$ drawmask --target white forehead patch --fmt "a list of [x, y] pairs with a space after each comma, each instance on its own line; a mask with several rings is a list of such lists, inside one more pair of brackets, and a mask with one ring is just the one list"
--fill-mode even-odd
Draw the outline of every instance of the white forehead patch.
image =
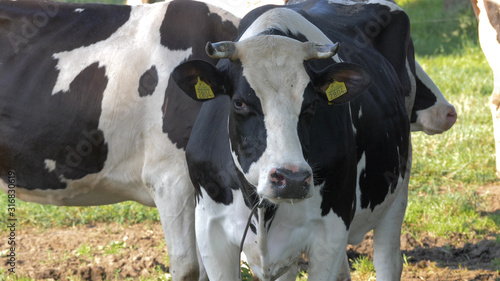
[[306, 53], [304, 50], [303, 43], [293, 39], [281, 36], [256, 36], [254, 37], [237, 43], [238, 55], [243, 67], [243, 74], [262, 102], [264, 112], [266, 115], [266, 110], [284, 105], [295, 114], [299, 114], [303, 98], [304, 89], [311, 80], [305, 70], [303, 63]]

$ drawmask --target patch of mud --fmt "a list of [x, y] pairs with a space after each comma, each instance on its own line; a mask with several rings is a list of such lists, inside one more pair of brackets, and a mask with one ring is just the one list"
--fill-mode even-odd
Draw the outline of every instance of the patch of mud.
[[[110, 280], [150, 276], [156, 274], [155, 268], [160, 267], [164, 272], [169, 271], [166, 262], [167, 253], [160, 224], [154, 225], [140, 224], [127, 226], [123, 225], [99, 223], [95, 225], [70, 228], [63, 228], [41, 231], [34, 229], [21, 229], [16, 234], [16, 272], [17, 276], [23, 276], [38, 279], [66, 280], [70, 277], [79, 277], [83, 280]], [[6, 243], [0, 243], [0, 250], [8, 249]]]

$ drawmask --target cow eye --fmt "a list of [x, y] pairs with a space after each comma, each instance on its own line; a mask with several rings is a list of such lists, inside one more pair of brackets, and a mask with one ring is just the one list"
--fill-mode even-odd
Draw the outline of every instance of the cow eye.
[[235, 108], [235, 109], [240, 110], [245, 110], [247, 109], [247, 105], [242, 101], [238, 99], [235, 99], [233, 102], [233, 104]]

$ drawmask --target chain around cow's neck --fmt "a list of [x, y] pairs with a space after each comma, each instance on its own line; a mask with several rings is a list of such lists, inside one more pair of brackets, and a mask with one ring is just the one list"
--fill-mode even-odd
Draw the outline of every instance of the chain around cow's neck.
[[243, 235], [240, 245], [239, 254], [239, 260], [238, 258], [239, 266], [239, 280], [241, 280], [241, 254], [243, 250], [243, 247], [244, 243], [249, 227], [251, 223], [252, 216], [256, 213], [257, 209], [258, 208], [263, 206], [263, 202], [260, 202], [254, 206], [249, 216]]

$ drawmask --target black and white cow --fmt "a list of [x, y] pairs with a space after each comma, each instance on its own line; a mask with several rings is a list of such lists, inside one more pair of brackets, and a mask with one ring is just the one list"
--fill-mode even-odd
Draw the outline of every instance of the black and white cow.
[[[0, 6], [0, 95], [3, 101], [0, 105], [0, 187], [10, 194], [9, 181], [16, 181], [16, 195], [23, 200], [55, 205], [97, 205], [133, 200], [152, 206], [158, 206], [169, 249], [173, 280], [194, 280], [198, 274], [193, 232], [193, 189], [187, 175], [184, 150], [200, 105], [186, 97], [168, 78], [173, 67], [187, 59], [203, 59], [215, 63], [203, 50], [206, 41], [230, 40], [236, 37], [235, 25], [240, 20], [227, 13], [208, 5], [192, 2], [161, 3], [150, 6], [128, 7], [124, 6], [65, 4], [50, 2], [1, 1]], [[439, 100], [439, 91], [431, 87], [432, 91], [417, 91], [413, 109], [421, 114], [427, 113], [432, 102], [417, 103], [419, 99]], [[425, 131], [419, 118], [414, 123]], [[439, 120], [439, 115], [429, 119]]]
[[207, 41], [229, 40], [236, 38], [236, 25], [240, 20], [224, 11], [204, 3], [180, 1], [135, 7], [91, 4], [69, 4], [41, 1], [0, 1], [0, 187], [10, 194], [14, 192], [19, 199], [46, 204], [65, 205], [98, 205], [133, 200], [149, 206], [158, 206], [170, 257], [171, 273], [174, 280], [198, 280], [199, 273], [194, 232], [194, 189], [188, 177], [184, 151], [192, 126], [201, 105], [188, 98], [169, 78], [174, 67], [185, 60], [202, 59], [217, 63], [206, 55], [203, 47]]
[[374, 262], [379, 280], [399, 280], [402, 268], [399, 238], [407, 201], [407, 191], [411, 165], [410, 124], [404, 100], [415, 91], [416, 83], [409, 78], [407, 70], [415, 71], [408, 16], [396, 5], [385, 1], [365, 1], [361, 2], [317, 0], [285, 7], [267, 6], [251, 11], [241, 22], [239, 39], [235, 42], [222, 42], [206, 45], [211, 57], [224, 59], [215, 67], [205, 61], [192, 61], [179, 65], [172, 74], [177, 84], [193, 99], [205, 102], [199, 114], [186, 149], [186, 155], [191, 178], [197, 190], [196, 223], [196, 236], [202, 259], [211, 280], [238, 280], [239, 246], [252, 208], [258, 212], [251, 217], [250, 230], [243, 246], [243, 250], [254, 273], [262, 280], [274, 280], [292, 267], [304, 251], [309, 259], [309, 280], [336, 280], [345, 259], [346, 243], [359, 243], [367, 232], [374, 229]]
[[493, 119], [494, 134], [496, 151], [496, 166], [497, 176], [500, 177], [500, 0], [471, 0], [475, 12], [478, 20], [478, 28], [480, 44], [487, 60], [493, 72], [494, 78], [494, 86], [492, 94], [490, 98], [490, 106]]

